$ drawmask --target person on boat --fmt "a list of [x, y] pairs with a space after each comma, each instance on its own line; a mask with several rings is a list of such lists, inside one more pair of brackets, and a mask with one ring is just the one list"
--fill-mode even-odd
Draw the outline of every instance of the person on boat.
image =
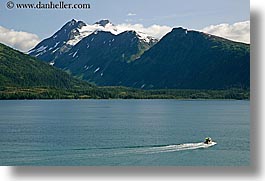
[[205, 138], [205, 139], [204, 143], [207, 144], [208, 144], [212, 143], [212, 139], [209, 137]]

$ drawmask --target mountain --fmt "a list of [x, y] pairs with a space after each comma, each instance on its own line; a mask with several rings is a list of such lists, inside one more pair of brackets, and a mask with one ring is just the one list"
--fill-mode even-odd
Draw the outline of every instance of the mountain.
[[99, 85], [117, 85], [118, 78], [123, 76], [127, 72], [124, 72], [125, 68], [133, 61], [140, 57], [145, 50], [149, 48], [148, 44], [139, 39], [137, 33], [134, 31], [126, 31], [118, 35], [115, 35], [109, 32], [99, 31], [85, 38], [81, 41], [69, 51], [56, 59], [54, 66], [58, 67], [62, 69], [70, 72], [74, 75], [82, 78], [91, 82], [94, 82]]
[[[99, 32], [109, 32], [112, 34], [118, 36], [127, 30], [119, 28], [113, 24], [108, 20], [102, 20], [91, 25], [87, 24], [82, 21], [78, 21], [74, 19], [68, 22], [58, 31], [55, 34], [39, 43], [39, 44], [27, 53], [42, 60], [48, 62], [52, 65], [59, 59], [61, 55], [66, 53], [70, 50], [85, 38], [91, 35], [96, 34]], [[154, 45], [158, 40], [142, 32], [137, 32], [137, 39], [141, 40], [142, 45], [140, 46], [147, 49]], [[139, 54], [143, 52], [141, 48], [137, 54]]]
[[[183, 28], [175, 28], [159, 41], [143, 33], [134, 31], [123, 31], [113, 24], [108, 20], [102, 20], [92, 25], [88, 25], [81, 21], [72, 20], [65, 25], [51, 37], [43, 41], [28, 53], [72, 74], [73, 75], [101, 86], [124, 86], [145, 89], [228, 89], [233, 87], [247, 89], [250, 87], [250, 45], [231, 41], [226, 39], [201, 32], [188, 30]], [[56, 42], [54, 39], [59, 38]]]
[[127, 70], [126, 78], [122, 79], [122, 85], [131, 87], [152, 89], [167, 88], [190, 89], [225, 89], [233, 87], [246, 88], [250, 88], [250, 45], [231, 41], [226, 39], [201, 32], [195, 31], [189, 31], [186, 29], [180, 28], [176, 28], [165, 36], [154, 46], [133, 63]]
[[28, 55], [22, 53], [6, 46], [0, 43], [0, 87], [7, 86], [25, 87], [38, 86], [43, 86], [57, 88], [66, 88], [64, 89], [73, 88], [76, 86], [85, 86], [90, 85], [82, 81], [72, 77], [68, 74], [43, 62], [40, 61]]
[[47, 99], [56, 98], [79, 98], [83, 96], [90, 97], [98, 98], [102, 92], [96, 87], [86, 82], [73, 77], [63, 71], [49, 65], [37, 59], [25, 54], [6, 46], [0, 43], [0, 99], [28, 99], [43, 98]]
[[203, 90], [205, 91], [197, 90], [154, 90], [150, 91], [120, 87], [97, 87], [86, 82], [75, 78], [64, 72], [37, 59], [8, 47], [0, 43], [0, 100], [3, 99], [74, 99], [72, 98], [85, 99], [89, 98], [98, 99], [107, 99], [111, 98], [120, 99], [144, 99], [142, 98], [149, 99], [168, 99], [166, 98], [175, 99], [194, 99], [198, 98], [211, 99], [249, 99], [249, 92], [244, 90], [235, 89], [227, 90], [215, 91]]
[[72, 40], [81, 33], [77, 30], [87, 25], [85, 23], [81, 21], [77, 21], [73, 19], [65, 24], [63, 27], [52, 36], [51, 37], [44, 40], [31, 50], [28, 53], [33, 56], [39, 58], [44, 61], [48, 62], [52, 62], [52, 60], [71, 49], [72, 45], [72, 44], [68, 42]]

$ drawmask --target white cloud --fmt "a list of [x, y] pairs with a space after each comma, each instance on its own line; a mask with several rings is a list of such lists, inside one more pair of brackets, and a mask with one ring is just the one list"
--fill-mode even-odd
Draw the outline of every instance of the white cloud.
[[212, 25], [204, 28], [201, 31], [218, 36], [219, 36], [232, 40], [246, 43], [250, 43], [250, 21], [245, 21], [243, 22], [238, 22], [231, 25], [227, 24]]
[[0, 26], [0, 42], [7, 45], [19, 50], [23, 52], [25, 52], [29, 50], [34, 47], [34, 46], [40, 42], [40, 40], [38, 36], [34, 34], [26, 32], [20, 31], [11, 30]]
[[129, 30], [134, 30], [140, 32], [142, 32], [146, 34], [154, 37], [160, 39], [165, 35], [172, 30], [172, 28], [168, 26], [153, 25], [148, 27], [145, 27], [141, 24], [119, 24], [118, 26], [117, 24], [117, 29], [124, 31]]
[[[245, 21], [243, 22], [238, 22], [231, 25], [227, 24], [211, 25], [206, 27], [201, 30], [198, 31], [200, 31], [222, 37], [239, 42], [250, 43], [250, 21]], [[139, 31], [145, 33], [154, 37], [160, 39], [172, 30], [172, 27], [166, 26], [157, 25], [153, 25], [148, 27], [145, 27], [141, 24], [133, 24], [127, 23], [129, 24], [121, 24], [117, 25], [117, 28], [122, 31], [131, 30]]]
[[136, 14], [134, 13], [128, 13], [127, 16], [136, 16]]

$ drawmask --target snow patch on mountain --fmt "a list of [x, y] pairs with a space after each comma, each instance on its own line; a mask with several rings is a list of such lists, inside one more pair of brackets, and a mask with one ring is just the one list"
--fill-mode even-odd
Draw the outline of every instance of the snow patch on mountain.
[[97, 34], [98, 31], [102, 31], [111, 32], [111, 33], [116, 35], [120, 33], [122, 33], [116, 29], [116, 26], [109, 22], [110, 23], [105, 24], [105, 26], [101, 26], [103, 25], [97, 23], [92, 25], [86, 24], [86, 25], [79, 28], [76, 30], [80, 33], [75, 34], [73, 38], [67, 42], [67, 44], [73, 46], [77, 44], [79, 42], [84, 38], [94, 33]]
[[100, 69], [100, 67], [99, 67], [93, 72], [95, 73], [99, 71]]
[[39, 47], [36, 51], [36, 52], [40, 52], [45, 50], [48, 46], [43, 46]]
[[75, 57], [78, 52], [77, 50], [73, 55], [72, 57]]
[[[99, 30], [100, 31], [109, 32], [115, 35], [117, 35], [126, 31], [134, 31], [134, 29], [129, 26], [127, 28], [124, 26], [116, 26], [109, 21], [107, 20], [101, 20], [101, 21], [96, 23], [92, 25], [86, 24], [80, 28], [76, 28], [78, 29], [73, 32], [75, 32], [73, 38], [70, 39], [66, 44], [73, 46], [77, 44], [79, 42], [84, 38], [94, 33], [95, 34], [97, 34]], [[136, 31], [137, 34], [139, 38], [140, 39], [148, 43], [149, 43], [152, 41], [156, 41], [156, 38], [153, 37], [144, 32], [138, 31]], [[115, 39], [111, 40], [114, 41], [114, 40]]]

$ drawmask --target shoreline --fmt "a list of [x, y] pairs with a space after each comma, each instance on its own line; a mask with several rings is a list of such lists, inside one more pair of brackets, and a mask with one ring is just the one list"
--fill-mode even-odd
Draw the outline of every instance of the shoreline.
[[163, 99], [159, 98], [155, 99], [151, 98], [150, 99], [146, 98], [142, 99], [133, 98], [129, 99], [115, 98], [111, 99], [105, 98], [107, 99], [97, 99], [93, 98], [89, 99], [71, 99], [63, 98], [61, 99], [0, 99], [0, 101], [32, 101], [50, 101], [54, 100], [58, 101], [69, 100], [76, 101], [81, 100], [95, 100], [93, 101], [102, 100], [134, 100], [168, 100], [185, 101], [250, 101], [250, 99], [181, 99], [167, 98]]
[[8, 87], [0, 89], [0, 100], [54, 100], [67, 99], [71, 100], [86, 99], [108, 100], [117, 99], [163, 99], [186, 100], [246, 100], [250, 100], [250, 91], [246, 89], [233, 88], [221, 90], [206, 90], [184, 89], [166, 89], [146, 90], [124, 87], [96, 87], [72, 88], [68, 89], [48, 87]]

